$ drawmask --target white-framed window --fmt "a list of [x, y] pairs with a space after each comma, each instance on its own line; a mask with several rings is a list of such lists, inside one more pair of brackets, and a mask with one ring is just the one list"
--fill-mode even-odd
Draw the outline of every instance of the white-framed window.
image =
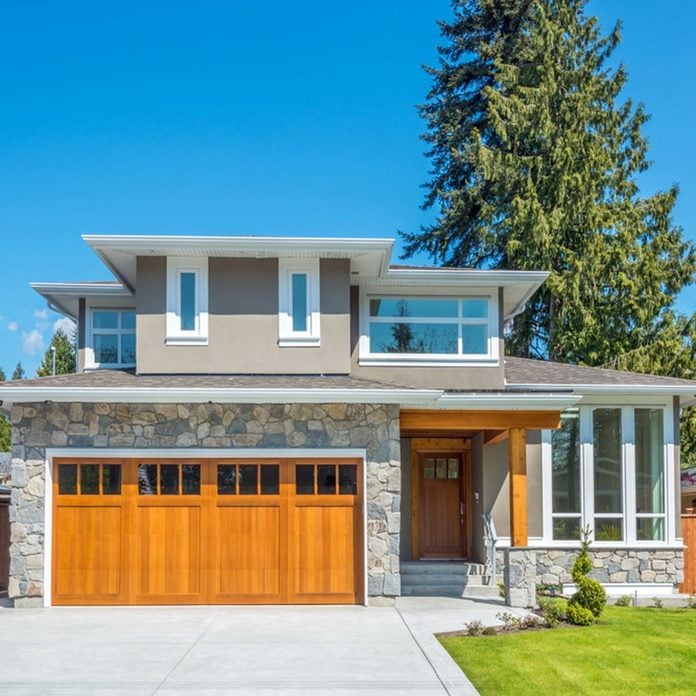
[[458, 296], [447, 294], [433, 295], [393, 294], [364, 292], [361, 298], [360, 364], [430, 364], [437, 365], [497, 362], [499, 357], [497, 297], [489, 294]]
[[85, 364], [86, 369], [111, 368], [123, 368], [134, 367], [136, 363], [136, 344], [135, 337], [136, 333], [135, 308], [91, 307], [88, 311]]
[[542, 450], [544, 517], [544, 542], [565, 544], [577, 541], [581, 530], [587, 527], [591, 528], [593, 541], [597, 546], [638, 545], [657, 545], [675, 542], [674, 472], [673, 411], [668, 404], [622, 405], [597, 404], [568, 410], [562, 414], [562, 425], [559, 430], [542, 432]]
[[172, 345], [206, 345], [208, 340], [208, 258], [167, 257], [167, 303], [166, 326], [166, 343]]
[[304, 346], [311, 347], [320, 345], [320, 280], [319, 259], [300, 260], [280, 258], [279, 266], [279, 346]]

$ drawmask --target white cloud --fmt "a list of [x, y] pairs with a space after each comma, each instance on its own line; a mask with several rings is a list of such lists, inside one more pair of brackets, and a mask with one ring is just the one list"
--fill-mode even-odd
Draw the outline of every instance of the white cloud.
[[7, 326], [8, 331], [17, 331], [19, 327], [19, 326], [18, 322], [14, 321], [10, 321]]
[[38, 310], [34, 310], [34, 316], [36, 319], [47, 320], [48, 318], [48, 308]]
[[75, 329], [75, 323], [70, 319], [66, 317], [61, 317], [54, 322], [53, 327], [53, 331], [54, 333], [59, 330], [62, 330], [66, 335], [70, 336], [71, 332]]
[[37, 328], [28, 333], [24, 332], [22, 334], [22, 348], [23, 352], [29, 355], [34, 355], [43, 349], [44, 345], [44, 336]]

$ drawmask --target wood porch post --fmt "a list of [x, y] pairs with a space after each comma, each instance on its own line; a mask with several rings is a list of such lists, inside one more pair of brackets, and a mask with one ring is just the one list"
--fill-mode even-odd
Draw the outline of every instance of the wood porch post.
[[521, 427], [514, 427], [509, 430], [508, 446], [509, 464], [510, 521], [511, 547], [528, 547], [528, 513], [527, 490], [526, 451], [526, 429]]

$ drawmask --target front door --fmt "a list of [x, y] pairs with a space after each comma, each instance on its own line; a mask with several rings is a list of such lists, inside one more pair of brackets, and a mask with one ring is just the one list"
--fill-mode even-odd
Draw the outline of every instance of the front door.
[[420, 557], [434, 559], [462, 558], [466, 556], [466, 520], [463, 452], [419, 452], [420, 521]]

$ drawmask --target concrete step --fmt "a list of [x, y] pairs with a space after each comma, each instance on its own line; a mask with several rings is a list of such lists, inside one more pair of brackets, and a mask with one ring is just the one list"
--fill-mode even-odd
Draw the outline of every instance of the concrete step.
[[418, 586], [421, 585], [446, 585], [459, 586], [463, 588], [469, 586], [484, 586], [487, 579], [482, 576], [465, 576], [454, 574], [426, 575], [402, 575], [402, 585]]
[[426, 597], [431, 596], [456, 597], [462, 597], [462, 588], [459, 586], [433, 585], [421, 585], [416, 587], [406, 586], [402, 585], [401, 592], [402, 596], [422, 596]]
[[495, 599], [500, 598], [499, 588], [496, 586], [483, 585], [479, 586], [465, 586], [462, 596], [468, 599]]
[[484, 572], [484, 567], [482, 564], [463, 562], [437, 562], [425, 561], [419, 562], [407, 561], [400, 564], [401, 575], [416, 575], [421, 576], [440, 575], [444, 574], [462, 576], [481, 576]]

